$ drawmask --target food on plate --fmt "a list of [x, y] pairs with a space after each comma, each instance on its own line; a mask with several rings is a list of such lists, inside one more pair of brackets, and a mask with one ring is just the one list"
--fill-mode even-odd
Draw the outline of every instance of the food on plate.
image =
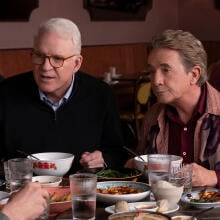
[[140, 174], [140, 171], [136, 170], [128, 169], [118, 170], [102, 168], [101, 170], [96, 173], [96, 174], [98, 177], [107, 178], [125, 178], [135, 176]]
[[173, 215], [172, 220], [191, 220], [194, 218], [191, 216], [174, 216]]
[[69, 192], [64, 195], [65, 196], [59, 197], [57, 195], [55, 191], [54, 193], [50, 195], [50, 202], [60, 202], [67, 201], [71, 201], [71, 193]]
[[170, 219], [170, 218], [164, 215], [158, 213], [142, 212], [136, 212], [132, 213], [117, 213], [110, 216], [109, 217], [108, 219], [111, 220], [166, 220]]
[[191, 194], [187, 194], [187, 197], [190, 198], [190, 201], [193, 202], [205, 203], [206, 202], [220, 202], [220, 192], [216, 191], [207, 191], [203, 192], [199, 192], [198, 194], [198, 197], [194, 198]]
[[114, 187], [109, 187], [104, 189], [98, 188], [97, 191], [98, 193], [107, 194], [130, 194], [139, 193], [143, 191], [139, 188], [136, 189], [131, 186], [116, 186]]
[[121, 212], [131, 211], [130, 210], [129, 206], [127, 202], [128, 201], [117, 201], [115, 205], [115, 211], [116, 213]]
[[136, 209], [140, 209], [140, 210], [142, 209], [146, 209], [150, 210], [155, 209], [158, 207], [155, 205], [139, 205], [135, 206]]
[[164, 199], [160, 200], [158, 200], [157, 203], [158, 209], [157, 207], [157, 212], [160, 212], [161, 213], [169, 210], [169, 207], [168, 200]]

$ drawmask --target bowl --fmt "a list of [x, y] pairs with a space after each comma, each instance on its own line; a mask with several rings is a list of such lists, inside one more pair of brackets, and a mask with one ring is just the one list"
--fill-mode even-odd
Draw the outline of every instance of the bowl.
[[150, 192], [150, 188], [148, 184], [139, 182], [127, 181], [106, 181], [102, 182], [98, 182], [97, 185], [97, 201], [99, 201], [105, 203], [115, 203], [118, 201], [123, 201], [132, 202], [139, 201], [146, 198], [149, 194]]
[[62, 181], [62, 177], [54, 176], [33, 176], [32, 178], [32, 182], [38, 182], [43, 186], [59, 186], [59, 185]]
[[62, 176], [66, 174], [70, 169], [72, 165], [74, 159], [74, 155], [69, 153], [55, 152], [49, 152], [45, 153], [41, 153], [31, 154], [34, 156], [40, 159], [38, 160], [37, 160], [29, 156], [28, 158], [32, 159], [33, 161], [33, 170], [36, 175], [43, 175], [58, 176]]
[[138, 177], [142, 176], [143, 172], [142, 172], [137, 169], [123, 168], [119, 169], [101, 168], [86, 168], [79, 171], [80, 172], [93, 173], [97, 175], [98, 181], [121, 181], [119, 180], [126, 181], [137, 181], [138, 179]]
[[50, 195], [50, 215], [56, 215], [59, 213], [61, 213], [68, 210], [72, 208], [72, 204], [70, 191], [70, 187], [62, 186], [55, 186], [57, 187], [51, 186], [43, 186], [43, 188], [47, 190]]
[[[143, 162], [138, 156], [134, 157], [134, 161], [136, 169], [137, 169], [143, 172], [145, 177], [148, 177], [148, 172], [147, 174], [148, 166], [148, 155], [141, 155], [139, 156], [145, 160]], [[183, 160], [184, 159], [180, 156], [175, 155], [171, 155], [171, 166], [172, 168], [177, 167], [179, 167], [181, 164]]]
[[168, 208], [170, 208], [177, 204], [181, 198], [181, 197], [183, 193], [184, 186], [179, 186], [173, 185], [173, 184], [163, 180], [159, 180], [151, 186], [152, 191], [156, 200], [167, 200], [168, 202]]
[[139, 219], [149, 219], [166, 220], [170, 220], [171, 218], [167, 215], [159, 213], [155, 213], [142, 210], [141, 212], [139, 211], [133, 211], [121, 213], [117, 213], [113, 214], [108, 217], [108, 220], [134, 220], [136, 216], [136, 220], [137, 218], [137, 216], [141, 218]]

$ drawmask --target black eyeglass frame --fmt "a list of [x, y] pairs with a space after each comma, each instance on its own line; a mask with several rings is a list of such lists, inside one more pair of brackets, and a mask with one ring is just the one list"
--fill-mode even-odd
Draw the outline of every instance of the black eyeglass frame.
[[[31, 55], [32, 58], [35, 55], [39, 56], [40, 59], [40, 57], [43, 58], [42, 61], [42, 63], [37, 63], [31, 62], [35, 65], [41, 65], [45, 63], [46, 58], [48, 58], [50, 65], [54, 68], [61, 68], [64, 64], [65, 60], [69, 59], [75, 56], [77, 56], [77, 54], [74, 54], [70, 56], [66, 57], [65, 58], [52, 55], [46, 55], [39, 52], [35, 50], [32, 50]], [[51, 58], [55, 58], [55, 59], [57, 58], [61, 60], [62, 60], [62, 64], [58, 66], [54, 66], [51, 61]]]

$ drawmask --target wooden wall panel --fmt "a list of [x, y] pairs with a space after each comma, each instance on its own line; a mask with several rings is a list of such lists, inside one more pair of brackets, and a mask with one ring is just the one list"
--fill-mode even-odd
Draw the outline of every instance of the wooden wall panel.
[[32, 69], [31, 64], [31, 59], [30, 55], [31, 49], [11, 49], [9, 50], [0, 50], [0, 74], [4, 76], [2, 77], [7, 77], [25, 72], [29, 71]]
[[[103, 77], [104, 72], [108, 71], [110, 66], [115, 66], [117, 69], [117, 73], [123, 74], [125, 76], [134, 76], [141, 72], [145, 70], [146, 66], [148, 51], [148, 43], [138, 43], [134, 44], [107, 45], [95, 46], [83, 46], [82, 50], [82, 54], [84, 58], [83, 64], [81, 69], [91, 75], [98, 77]], [[32, 70], [31, 64], [31, 60], [30, 56], [31, 48], [25, 49], [8, 49], [0, 50], [0, 74], [6, 77], [12, 76], [18, 74], [28, 71]], [[208, 55], [208, 65], [220, 59], [220, 41], [205, 41], [203, 43]]]
[[145, 70], [146, 69], [147, 53], [147, 43], [139, 43], [137, 44], [114, 45], [100, 46], [85, 46], [82, 50], [82, 54], [84, 58], [83, 64], [81, 69], [86, 72], [90, 74], [95, 76], [102, 77], [104, 72], [108, 71], [110, 66], [115, 66], [117, 73], [122, 74], [126, 76], [134, 75]]

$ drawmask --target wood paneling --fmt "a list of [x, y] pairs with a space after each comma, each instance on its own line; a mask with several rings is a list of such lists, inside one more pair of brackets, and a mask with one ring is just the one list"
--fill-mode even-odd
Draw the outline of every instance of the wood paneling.
[[124, 74], [122, 75], [128, 76], [140, 73], [146, 69], [147, 55], [147, 43], [140, 43], [138, 44], [112, 45], [96, 46], [87, 46], [83, 47], [82, 52], [84, 59], [82, 67], [82, 70], [90, 74], [95, 76], [102, 77], [104, 72], [108, 71], [110, 66], [115, 66], [117, 73]]
[[31, 59], [30, 55], [31, 49], [17, 49], [11, 50], [0, 50], [0, 74], [4, 76], [2, 77], [7, 77], [11, 76], [25, 72], [29, 71], [32, 69], [31, 64]]
[[[82, 54], [84, 58], [82, 67], [81, 69], [91, 75], [98, 77], [103, 77], [104, 72], [108, 71], [110, 66], [115, 66], [118, 73], [122, 74], [126, 77], [135, 76], [139, 75], [139, 73], [144, 71], [146, 67], [149, 45], [148, 43], [138, 43], [134, 44], [107, 45], [91, 46], [83, 46], [82, 50]], [[7, 77], [29, 71], [32, 69], [31, 64], [31, 59], [30, 55], [31, 49], [27, 48], [28, 49], [16, 49], [0, 50], [0, 73], [5, 77]], [[203, 43], [208, 55], [208, 66], [212, 63], [220, 59], [220, 41], [205, 41]]]

